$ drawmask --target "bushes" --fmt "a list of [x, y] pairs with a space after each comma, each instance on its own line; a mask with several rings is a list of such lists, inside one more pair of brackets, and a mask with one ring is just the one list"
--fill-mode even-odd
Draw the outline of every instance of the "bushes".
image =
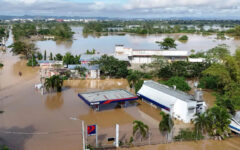
[[183, 140], [187, 141], [194, 140], [200, 140], [204, 138], [204, 136], [200, 133], [202, 132], [192, 131], [189, 129], [182, 129], [179, 133], [179, 135], [175, 136], [174, 139], [177, 140]]
[[27, 64], [27, 66], [37, 66], [38, 64], [38, 62], [37, 62], [35, 57], [33, 55], [32, 58], [29, 58]]
[[0, 64], [0, 68], [4, 66], [1, 62]]
[[218, 86], [218, 79], [216, 77], [210, 76], [203, 76], [200, 80], [198, 87], [201, 88], [209, 89], [213, 89], [216, 90]]
[[187, 41], [188, 40], [188, 36], [186, 35], [181, 36], [178, 40], [181, 41]]
[[189, 85], [187, 84], [189, 83], [186, 83], [184, 78], [183, 77], [179, 77], [175, 76], [177, 77], [173, 77], [168, 80], [168, 81], [162, 83], [168, 86], [173, 87], [175, 85], [178, 90], [185, 91], [190, 91], [191, 89]]

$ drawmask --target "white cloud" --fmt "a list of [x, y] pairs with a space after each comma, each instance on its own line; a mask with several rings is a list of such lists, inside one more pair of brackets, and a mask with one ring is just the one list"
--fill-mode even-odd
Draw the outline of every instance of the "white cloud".
[[46, 15], [59, 15], [94, 16], [121, 17], [180, 17], [191, 16], [205, 17], [224, 16], [228, 17], [235, 16], [240, 17], [238, 14], [240, 14], [240, 0], [130, 0], [122, 2], [119, 0], [90, 0], [92, 1], [84, 0], [32, 0], [0, 0], [1, 3], [0, 8], [0, 14], [15, 15], [26, 15], [24, 14], [39, 15], [43, 14]]

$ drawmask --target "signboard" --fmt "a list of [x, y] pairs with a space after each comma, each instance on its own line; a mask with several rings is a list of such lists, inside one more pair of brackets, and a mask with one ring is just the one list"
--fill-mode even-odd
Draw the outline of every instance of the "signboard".
[[88, 125], [87, 128], [87, 133], [89, 136], [94, 135], [98, 134], [97, 133], [97, 125]]

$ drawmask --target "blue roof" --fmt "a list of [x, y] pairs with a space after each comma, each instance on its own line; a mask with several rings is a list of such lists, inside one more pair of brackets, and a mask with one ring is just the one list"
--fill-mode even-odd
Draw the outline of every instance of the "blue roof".
[[38, 63], [53, 63], [57, 61], [49, 60], [37, 60]]
[[82, 54], [80, 58], [80, 61], [92, 61], [97, 60], [101, 58], [102, 54]]
[[73, 70], [77, 67], [80, 66], [78, 67], [83, 67], [87, 69], [88, 70], [99, 70], [99, 65], [95, 65], [83, 64], [70, 64], [72, 65], [68, 65], [68, 69]]

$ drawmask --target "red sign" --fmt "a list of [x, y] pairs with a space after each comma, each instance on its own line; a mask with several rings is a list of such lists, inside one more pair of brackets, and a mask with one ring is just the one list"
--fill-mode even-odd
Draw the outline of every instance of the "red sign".
[[90, 135], [96, 135], [96, 131], [97, 133], [96, 128], [98, 126], [94, 125], [88, 125], [87, 128], [87, 134]]

